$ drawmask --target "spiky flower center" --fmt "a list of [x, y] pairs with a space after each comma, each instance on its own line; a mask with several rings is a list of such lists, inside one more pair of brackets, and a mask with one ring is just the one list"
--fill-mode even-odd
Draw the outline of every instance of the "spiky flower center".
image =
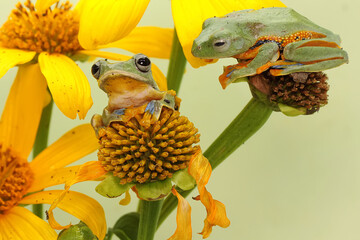
[[5, 148], [0, 142], [0, 213], [9, 209], [16, 205], [19, 200], [26, 194], [32, 182], [33, 178], [33, 174], [29, 166], [28, 162], [20, 157], [10, 148]]
[[180, 116], [179, 112], [164, 107], [158, 121], [149, 122], [149, 114], [147, 113], [137, 115], [126, 122], [112, 122], [109, 127], [104, 128], [99, 131], [99, 136], [101, 147], [98, 153], [98, 157], [105, 169], [121, 179], [121, 184], [133, 182], [142, 183], [163, 180], [167, 178], [171, 178], [174, 172], [188, 167], [191, 156], [198, 150], [199, 146], [192, 145], [199, 142], [199, 136], [198, 131], [190, 121], [185, 116]]
[[327, 76], [322, 72], [302, 72], [281, 76], [272, 76], [269, 71], [268, 71], [261, 74], [250, 77], [249, 82], [254, 87], [267, 95], [271, 103], [281, 103], [292, 107], [299, 108], [301, 107], [306, 108], [307, 114], [311, 114], [319, 110], [319, 108], [327, 104], [328, 103], [327, 92], [329, 90], [329, 86], [327, 82]]
[[57, 3], [53, 9], [48, 9], [43, 12], [37, 11], [31, 1], [27, 0], [24, 4], [18, 3], [15, 8], [11, 13], [8, 19], [0, 29], [0, 42], [3, 47], [9, 48], [26, 50], [39, 52], [59, 53], [71, 55], [76, 51], [82, 49], [78, 41], [79, 23], [74, 13], [71, 9], [71, 4], [67, 2], [60, 5]]

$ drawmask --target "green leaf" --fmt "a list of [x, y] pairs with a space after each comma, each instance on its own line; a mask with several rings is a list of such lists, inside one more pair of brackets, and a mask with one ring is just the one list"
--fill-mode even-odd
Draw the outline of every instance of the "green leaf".
[[139, 213], [135, 212], [131, 212], [131, 213], [126, 214], [119, 218], [112, 229], [112, 232], [118, 237], [122, 240], [136, 240], [137, 238], [139, 223], [140, 217]]

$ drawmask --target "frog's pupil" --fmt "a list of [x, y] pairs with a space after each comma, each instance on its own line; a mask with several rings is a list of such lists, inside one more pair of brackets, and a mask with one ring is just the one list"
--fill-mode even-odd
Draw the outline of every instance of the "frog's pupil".
[[150, 62], [149, 58], [146, 57], [138, 59], [137, 63], [142, 66], [149, 66], [151, 62]]
[[100, 67], [99, 65], [95, 63], [94, 65], [93, 63], [91, 70], [92, 74], [96, 79], [97, 77]]
[[216, 42], [214, 45], [217, 47], [223, 46], [225, 43], [225, 41], [218, 41], [220, 42]]

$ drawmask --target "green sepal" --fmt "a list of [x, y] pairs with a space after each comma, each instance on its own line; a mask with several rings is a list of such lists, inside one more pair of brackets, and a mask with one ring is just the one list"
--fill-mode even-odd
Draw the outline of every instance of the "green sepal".
[[137, 193], [139, 198], [144, 200], [151, 201], [158, 200], [168, 195], [171, 190], [172, 186], [171, 179], [165, 179], [167, 180], [153, 182], [141, 184], [136, 184]]
[[74, 225], [73, 224], [70, 228], [62, 230], [59, 234], [57, 239], [60, 240], [98, 240], [98, 239], [92, 232], [88, 226], [84, 223], [80, 221], [78, 224]]
[[114, 177], [112, 173], [107, 173], [105, 179], [96, 186], [95, 190], [101, 195], [105, 197], [112, 198], [118, 197], [130, 189], [134, 184], [132, 183], [124, 184], [120, 184], [120, 178], [115, 176]]
[[135, 212], [130, 212], [120, 217], [117, 221], [112, 229], [112, 231], [119, 239], [124, 240], [135, 240], [137, 239], [140, 217], [139, 213]]
[[281, 112], [287, 116], [295, 116], [302, 115], [306, 114], [306, 109], [304, 108], [296, 108], [280, 103], [278, 103], [278, 106]]
[[249, 82], [248, 81], [248, 77], [242, 77], [238, 78], [231, 82], [232, 83]]
[[172, 180], [176, 185], [178, 187], [185, 191], [188, 190], [189, 190], [195, 187], [196, 183], [195, 179], [188, 173], [188, 168], [181, 170], [174, 173], [172, 179]]

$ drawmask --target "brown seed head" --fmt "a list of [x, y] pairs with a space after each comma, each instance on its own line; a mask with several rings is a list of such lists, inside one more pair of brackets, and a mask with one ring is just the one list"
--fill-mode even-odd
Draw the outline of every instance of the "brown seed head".
[[171, 178], [174, 172], [188, 167], [191, 157], [199, 147], [192, 144], [198, 143], [200, 135], [192, 123], [178, 112], [164, 107], [158, 120], [150, 120], [152, 116], [148, 113], [139, 114], [126, 122], [118, 121], [110, 123], [110, 126], [103, 128], [99, 130], [99, 141], [101, 145], [98, 153], [98, 157], [105, 169], [121, 179], [121, 184], [133, 182], [142, 183], [163, 180], [167, 178]]
[[328, 103], [327, 92], [329, 90], [329, 86], [327, 82], [327, 76], [322, 72], [318, 72], [308, 73], [310, 72], [294, 73], [289, 75], [279, 76], [272, 76], [268, 71], [258, 75], [249, 78], [249, 83], [258, 90], [267, 96], [271, 104], [281, 103], [296, 108], [303, 107], [307, 109], [307, 114], [311, 114], [319, 110], [319, 108], [327, 104]]

